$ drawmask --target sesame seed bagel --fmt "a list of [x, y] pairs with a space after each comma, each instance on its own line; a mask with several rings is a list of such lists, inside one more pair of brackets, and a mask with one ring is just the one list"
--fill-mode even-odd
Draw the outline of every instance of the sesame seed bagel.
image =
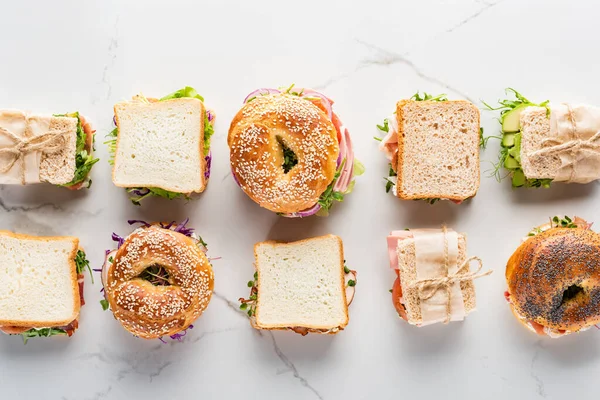
[[600, 323], [600, 235], [585, 228], [570, 228], [554, 227], [525, 240], [508, 261], [506, 275], [511, 306], [516, 316], [523, 322], [531, 321], [561, 334], [576, 332]]
[[[188, 328], [201, 314], [206, 308], [210, 300], [214, 285], [212, 268], [204, 253], [191, 238], [179, 233], [153, 225], [137, 229], [126, 238], [122, 246], [118, 249], [111, 267], [108, 271], [105, 286], [106, 296], [115, 317], [126, 329], [134, 335], [142, 338], [153, 339], [166, 335], [172, 335]], [[156, 286], [140, 277], [148, 267], [161, 266], [168, 274], [168, 284], [164, 286]]]
[[[339, 148], [337, 133], [333, 123], [323, 111], [309, 100], [294, 95], [282, 93], [258, 96], [253, 100], [244, 105], [234, 118], [229, 129], [228, 139], [231, 167], [242, 189], [248, 196], [262, 207], [278, 213], [293, 213], [308, 209], [317, 203], [321, 195], [334, 179]], [[281, 143], [295, 153], [298, 161], [286, 174], [284, 167], [284, 151]]]

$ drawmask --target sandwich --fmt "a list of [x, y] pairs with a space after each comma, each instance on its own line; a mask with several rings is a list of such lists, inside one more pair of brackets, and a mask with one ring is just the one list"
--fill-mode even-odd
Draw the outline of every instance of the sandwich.
[[[391, 232], [387, 239], [390, 264], [396, 275], [391, 293], [394, 306], [400, 317], [412, 325], [419, 327], [441, 322], [461, 321], [476, 308], [476, 295], [473, 280], [477, 278], [491, 274], [492, 270], [482, 273], [482, 261], [477, 257], [467, 257], [466, 236], [445, 227], [441, 229], [415, 229]], [[475, 260], [478, 264], [476, 271], [471, 271], [470, 265]]]
[[140, 205], [142, 200], [151, 196], [157, 196], [169, 199], [184, 198], [189, 199], [192, 193], [200, 193], [204, 191], [209, 180], [211, 163], [210, 140], [213, 133], [214, 113], [205, 108], [202, 97], [192, 87], [186, 87], [159, 99], [149, 98], [142, 95], [135, 96], [132, 100], [118, 103], [114, 106], [114, 122], [116, 126], [107, 142], [113, 167], [113, 181], [115, 185], [126, 189], [133, 204]]
[[93, 157], [94, 145], [94, 131], [86, 119], [77, 112], [64, 114], [46, 115], [31, 114], [16, 110], [0, 110], [0, 184], [31, 184], [43, 182], [65, 187], [72, 190], [90, 187], [92, 182], [90, 178], [92, 166], [100, 160]]
[[248, 299], [240, 298], [240, 309], [248, 313], [253, 328], [267, 330], [290, 330], [303, 336], [309, 333], [335, 334], [344, 329], [349, 321], [348, 308], [354, 297], [357, 273], [345, 265], [342, 241], [338, 236], [328, 235], [289, 243], [280, 243], [269, 241], [257, 243], [254, 248], [255, 258], [255, 268], [254, 279], [247, 283], [251, 293]]
[[592, 224], [580, 218], [561, 217], [555, 216], [549, 222], [531, 230], [508, 261], [506, 269], [506, 279], [508, 288], [504, 295], [515, 316], [527, 329], [540, 335], [556, 338], [572, 333], [586, 330], [600, 323], [600, 235], [590, 229]]
[[141, 225], [125, 238], [113, 232], [112, 238], [116, 243], [116, 249], [107, 250], [105, 260], [101, 270], [103, 287], [104, 299], [100, 301], [103, 310], [112, 310], [115, 319], [119, 321], [125, 329], [135, 336], [146, 339], [159, 339], [165, 343], [164, 337], [180, 341], [209, 304], [214, 286], [214, 277], [210, 260], [206, 257], [207, 245], [187, 224], [189, 219], [179, 223], [149, 223], [137, 220], [127, 221], [131, 225], [137, 224]]
[[231, 122], [228, 137], [232, 175], [235, 181], [248, 196], [262, 207], [286, 217], [327, 216], [334, 203], [342, 201], [354, 189], [355, 177], [364, 173], [364, 167], [355, 157], [349, 132], [332, 109], [333, 101], [319, 92], [308, 89], [294, 89], [293, 85], [286, 89], [259, 89], [249, 94], [244, 101], [244, 105]]
[[390, 162], [388, 175], [386, 179], [386, 193], [391, 191], [399, 198], [405, 200], [424, 200], [431, 204], [441, 200], [449, 200], [455, 203], [459, 203], [476, 195], [480, 182], [479, 148], [482, 131], [480, 127], [480, 113], [476, 106], [466, 100], [448, 100], [445, 95], [433, 96], [426, 93], [422, 96], [418, 92], [408, 100], [402, 100], [397, 103], [395, 113], [384, 120], [383, 125], [378, 125], [378, 129], [386, 135], [382, 138], [375, 137], [380, 143], [380, 149]]
[[[533, 103], [514, 89], [509, 88], [506, 93], [512, 93], [515, 98], [499, 101], [499, 107], [492, 107], [485, 103], [489, 110], [501, 110], [500, 120], [501, 126], [501, 147], [499, 160], [495, 167], [494, 174], [499, 181], [506, 177], [510, 177], [513, 187], [541, 187], [548, 188], [552, 182], [578, 183], [585, 184], [600, 178], [600, 108], [586, 105], [561, 103], [557, 104], [551, 103], [547, 100], [541, 103]], [[503, 176], [502, 169], [506, 170], [507, 174]]]
[[40, 237], [18, 234], [6, 231], [0, 231], [0, 331], [10, 335], [21, 335], [25, 344], [31, 337], [72, 336], [78, 326], [80, 308], [84, 303], [84, 270], [91, 271], [85, 252], [79, 247], [79, 239], [72, 237]]

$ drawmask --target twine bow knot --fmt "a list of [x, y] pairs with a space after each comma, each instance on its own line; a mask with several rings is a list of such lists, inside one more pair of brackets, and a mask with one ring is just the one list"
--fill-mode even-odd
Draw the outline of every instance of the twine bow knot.
[[570, 124], [570, 128], [568, 132], [568, 139], [564, 139], [559, 137], [551, 137], [543, 139], [541, 143], [542, 148], [533, 154], [548, 156], [556, 155], [560, 157], [562, 164], [560, 168], [570, 168], [569, 177], [565, 182], [571, 182], [577, 178], [577, 163], [586, 157], [583, 152], [587, 150], [593, 152], [600, 153], [600, 131], [596, 132], [591, 138], [585, 139], [581, 139], [577, 133], [577, 125], [572, 106], [568, 104], [564, 104], [567, 108], [567, 117]]
[[[425, 301], [432, 298], [438, 290], [446, 289], [446, 317], [444, 321], [445, 324], [451, 320], [452, 310], [451, 306], [452, 286], [455, 283], [460, 283], [492, 274], [493, 270], [489, 270], [482, 273], [483, 264], [481, 258], [474, 256], [469, 258], [463, 262], [456, 272], [451, 274], [449, 271], [449, 260], [448, 249], [447, 230], [446, 226], [442, 226], [442, 230], [444, 239], [444, 262], [445, 276], [434, 278], [424, 279], [416, 281], [409, 287], [416, 288], [420, 300]], [[478, 268], [473, 272], [467, 272], [472, 261], [478, 262]]]
[[8, 156], [0, 158], [0, 174], [8, 173], [18, 162], [20, 166], [21, 181], [24, 186], [26, 179], [25, 162], [24, 157], [31, 152], [41, 151], [47, 154], [51, 154], [59, 151], [64, 148], [65, 138], [69, 131], [65, 129], [61, 130], [51, 130], [41, 135], [33, 136], [29, 136], [29, 126], [28, 123], [24, 137], [18, 136], [4, 128], [0, 127], [0, 134], [1, 134], [16, 142], [12, 147], [0, 148], [0, 156]]

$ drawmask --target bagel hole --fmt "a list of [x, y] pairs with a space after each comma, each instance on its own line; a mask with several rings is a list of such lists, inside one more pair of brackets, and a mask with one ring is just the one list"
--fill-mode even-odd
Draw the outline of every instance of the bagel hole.
[[149, 282], [155, 286], [170, 286], [170, 277], [168, 272], [165, 267], [159, 264], [153, 264], [141, 272], [138, 277]]
[[563, 294], [561, 302], [561, 306], [577, 297], [579, 294], [584, 292], [584, 290], [581, 286], [577, 285], [570, 285], [563, 293]]
[[286, 175], [294, 166], [298, 164], [298, 160], [296, 154], [288, 147], [284, 141], [280, 136], [276, 136], [278, 142], [281, 148], [283, 159], [282, 167]]

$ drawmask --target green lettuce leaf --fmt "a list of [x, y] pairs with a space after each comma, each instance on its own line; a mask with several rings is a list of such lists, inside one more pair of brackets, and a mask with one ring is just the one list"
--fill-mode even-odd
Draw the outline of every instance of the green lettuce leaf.
[[24, 344], [27, 344], [28, 340], [32, 338], [39, 337], [49, 337], [57, 335], [67, 335], [67, 332], [61, 329], [51, 328], [33, 328], [20, 334], [22, 336]]
[[[98, 158], [93, 158], [85, 148], [87, 137], [80, 120], [79, 112], [73, 112], [75, 113], [57, 114], [53, 116], [60, 117], [66, 117], [77, 118], [76, 141], [76, 168], [73, 180], [70, 182], [61, 186], [67, 187], [76, 185], [88, 179], [91, 169], [99, 160]], [[91, 179], [89, 179], [86, 187], [90, 188], [92, 183]], [[94, 143], [95, 139], [94, 137], [91, 143]]]
[[91, 269], [89, 260], [86, 258], [86, 254], [82, 250], [78, 250], [76, 256], [75, 260], [76, 268], [77, 273], [80, 274], [86, 269], [88, 270], [91, 278], [92, 283], [94, 282], [93, 277], [92, 269]]

